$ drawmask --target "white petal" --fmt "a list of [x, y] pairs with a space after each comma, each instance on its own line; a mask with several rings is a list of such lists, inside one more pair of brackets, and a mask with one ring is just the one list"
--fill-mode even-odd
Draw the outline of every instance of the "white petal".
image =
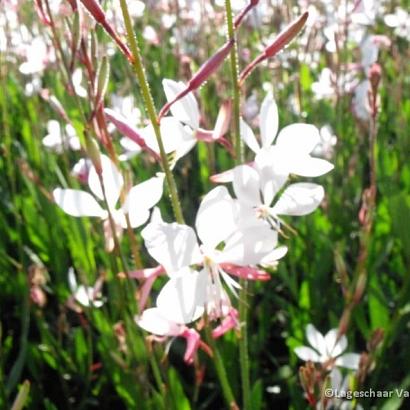
[[337, 342], [336, 344], [336, 342], [338, 333], [338, 329], [332, 329], [325, 335], [325, 339], [327, 351], [330, 356], [334, 357], [339, 356], [342, 352], [346, 350], [347, 346], [347, 339], [345, 335], [341, 336]]
[[261, 264], [262, 266], [267, 268], [271, 267], [275, 267], [277, 265], [277, 261], [284, 257], [289, 249], [285, 246], [279, 246], [267, 255], [261, 260]]
[[335, 167], [331, 163], [323, 159], [318, 158], [314, 158], [308, 155], [301, 158], [295, 157], [293, 161], [291, 161], [291, 165], [289, 168], [290, 173], [306, 177], [315, 177], [323, 175], [330, 171]]
[[[196, 142], [193, 132], [189, 133], [177, 119], [173, 117], [165, 117], [161, 119], [161, 124], [160, 128], [165, 152], [168, 154], [180, 150], [185, 151], [186, 144], [190, 143], [191, 145]], [[159, 154], [159, 148], [153, 127], [150, 125], [142, 130], [141, 129], [141, 134], [148, 147]]]
[[225, 248], [220, 256], [220, 262], [224, 262], [231, 263], [243, 266], [260, 264], [261, 260], [272, 251], [277, 244], [277, 232], [273, 230], [265, 223], [262, 222], [258, 225], [243, 229], [238, 229], [226, 242]]
[[242, 139], [251, 150], [255, 153], [257, 153], [260, 149], [260, 147], [252, 130], [242, 118], [240, 120], [240, 135]]
[[272, 94], [268, 93], [264, 99], [262, 103], [260, 115], [260, 125], [261, 135], [262, 147], [269, 147], [273, 142], [278, 130], [279, 119], [278, 118], [278, 111], [276, 103], [273, 98]]
[[128, 213], [131, 227], [136, 228], [146, 222], [149, 216], [149, 210], [161, 199], [163, 191], [164, 175], [161, 173], [131, 188], [128, 194], [122, 209], [123, 209], [124, 213]]
[[282, 129], [277, 137], [276, 144], [287, 151], [308, 154], [311, 152], [320, 141], [320, 134], [318, 129], [314, 125], [301, 123], [297, 123], [286, 126]]
[[196, 228], [199, 238], [206, 247], [215, 248], [220, 242], [224, 240], [233, 233], [236, 227], [234, 202], [228, 191], [225, 187], [220, 186], [213, 189], [203, 198], [197, 214], [196, 223]]
[[259, 176], [255, 169], [254, 169], [248, 165], [241, 165], [234, 168], [234, 173], [233, 186], [235, 194], [239, 201], [250, 206], [258, 206], [262, 204], [261, 199], [261, 194], [259, 190]]
[[90, 193], [79, 190], [56, 188], [53, 192], [53, 196], [56, 203], [64, 212], [72, 216], [77, 217], [85, 216], [105, 218], [107, 214], [105, 210], [104, 211]]
[[[172, 115], [176, 117], [180, 121], [190, 126], [195, 130], [199, 128], [199, 121], [200, 117], [198, 105], [196, 99], [192, 93], [188, 93], [187, 95], [172, 105], [171, 109]], [[181, 92], [186, 88], [185, 84], [182, 82], [176, 82], [172, 80], [168, 79], [164, 79], [162, 82], [165, 94], [168, 102], [170, 102]]]
[[158, 296], [156, 304], [162, 315], [169, 320], [182, 324], [189, 323], [197, 319], [203, 314], [206, 294], [206, 283], [207, 277], [206, 272], [202, 271], [201, 273], [192, 270], [188, 270], [182, 275], [170, 279], [161, 290]]
[[323, 199], [324, 195], [324, 190], [322, 186], [310, 183], [296, 183], [287, 187], [272, 209], [272, 213], [276, 215], [287, 215], [300, 216], [308, 214], [314, 211], [319, 205]]
[[302, 360], [306, 361], [319, 362], [320, 360], [319, 356], [318, 355], [314, 350], [310, 348], [305, 346], [301, 346], [294, 349], [295, 354]]
[[327, 356], [325, 339], [323, 336], [312, 324], [308, 324], [306, 328], [306, 334], [309, 344], [323, 356]]
[[[102, 179], [108, 204], [110, 209], [114, 209], [119, 197], [124, 181], [122, 176], [115, 164], [105, 155], [101, 155], [102, 175]], [[88, 178], [88, 184], [91, 190], [99, 199], [104, 200], [103, 192], [98, 175], [94, 166], [90, 170]]]
[[158, 224], [150, 223], [142, 230], [141, 234], [145, 241], [145, 245], [150, 255], [159, 263], [163, 265], [168, 275], [173, 276], [182, 268], [197, 263], [201, 260], [201, 256], [197, 242], [195, 232], [188, 226], [175, 223], [170, 224], [166, 223], [160, 223]]
[[335, 361], [336, 366], [344, 367], [350, 369], [356, 370], [359, 368], [360, 356], [359, 354], [353, 353], [346, 353], [336, 359], [336, 363]]
[[143, 311], [140, 317], [136, 318], [136, 323], [142, 328], [148, 332], [152, 333], [159, 336], [177, 336], [180, 332], [181, 326], [167, 319], [163, 316], [158, 308], [151, 308]]
[[127, 151], [138, 154], [139, 153], [142, 151], [141, 147], [131, 139], [127, 137], [122, 137], [120, 140], [120, 145]]
[[73, 266], [68, 269], [68, 281], [70, 289], [71, 292], [73, 293], [77, 290], [78, 286], [76, 279], [76, 278]]
[[255, 168], [259, 174], [260, 182], [260, 186], [263, 196], [263, 203], [268, 206], [270, 206], [275, 196], [284, 185], [288, 177], [288, 161], [279, 155], [279, 152], [274, 145], [268, 149], [261, 149], [255, 158]]

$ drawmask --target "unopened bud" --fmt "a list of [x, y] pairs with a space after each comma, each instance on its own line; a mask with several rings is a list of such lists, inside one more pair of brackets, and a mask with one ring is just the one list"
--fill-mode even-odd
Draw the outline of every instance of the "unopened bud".
[[189, 93], [199, 88], [221, 65], [228, 55], [234, 43], [232, 39], [223, 46], [210, 58], [203, 64], [191, 79], [188, 83], [187, 87], [182, 91], [170, 102], [165, 105], [161, 110], [158, 117], [159, 121], [169, 110], [172, 105], [179, 100], [185, 96]]
[[243, 20], [252, 8], [256, 6], [259, 2], [259, 0], [251, 0], [249, 4], [243, 9], [235, 19], [234, 22], [234, 28], [237, 29], [241, 24]]
[[367, 280], [367, 275], [362, 273], [362, 274], [359, 275], [355, 291], [353, 297], [353, 302], [357, 305], [360, 301], [364, 292], [366, 286]]
[[378, 63], [374, 63], [371, 67], [369, 73], [369, 78], [372, 88], [372, 92], [374, 96], [377, 95], [378, 89], [379, 84], [380, 82], [382, 71], [381, 67]]
[[239, 79], [239, 83], [242, 84], [258, 64], [265, 60], [274, 56], [286, 46], [289, 42], [293, 40], [296, 36], [302, 29], [308, 17], [308, 12], [305, 13], [283, 30], [269, 46], [265, 48], [262, 54], [257, 57], [244, 69], [240, 75]]
[[107, 57], [105, 56], [102, 60], [97, 72], [95, 87], [96, 85], [95, 95], [96, 93], [96, 110], [103, 101], [108, 86], [110, 67], [109, 62]]
[[86, 151], [88, 156], [91, 160], [96, 171], [98, 175], [102, 175], [102, 168], [100, 151], [97, 143], [90, 136], [86, 135], [85, 136]]
[[120, 38], [116, 32], [111, 25], [107, 22], [105, 14], [103, 10], [97, 0], [81, 0], [82, 3], [95, 20], [95, 21], [101, 25], [104, 29], [116, 43], [127, 58], [131, 61], [133, 60], [132, 54], [127, 46]]
[[51, 26], [52, 23], [51, 22], [44, 9], [42, 0], [35, 0], [35, 9], [40, 20], [44, 25]]
[[377, 348], [382, 342], [384, 337], [384, 330], [381, 328], [377, 328], [373, 333], [367, 345], [367, 348], [370, 353], [374, 352]]

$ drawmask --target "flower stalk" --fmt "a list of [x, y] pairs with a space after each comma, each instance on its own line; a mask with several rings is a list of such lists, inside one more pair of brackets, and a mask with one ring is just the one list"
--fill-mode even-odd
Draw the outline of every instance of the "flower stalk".
[[[236, 164], [240, 166], [244, 161], [243, 145], [240, 134], [240, 88], [238, 74], [238, 61], [237, 44], [235, 36], [235, 27], [232, 14], [231, 0], [225, 0], [226, 20], [227, 24], [228, 40], [234, 42], [234, 45], [230, 52], [231, 75], [233, 91], [233, 120], [234, 146], [236, 157]], [[241, 277], [240, 282], [241, 287], [239, 297], [239, 320], [241, 324], [241, 329], [239, 341], [239, 349], [241, 376], [242, 392], [243, 409], [247, 410], [251, 408], [250, 385], [249, 356], [248, 348], [247, 311], [248, 306], [247, 295], [248, 290], [247, 285], [247, 281]]]
[[120, 2], [128, 39], [133, 57], [131, 61], [139, 82], [145, 106], [153, 128], [159, 148], [162, 166], [166, 177], [167, 184], [176, 221], [181, 224], [184, 224], [184, 219], [176, 185], [165, 150], [161, 135], [161, 132], [157, 115], [153, 100], [145, 73], [136, 37], [135, 37], [131, 20], [126, 2], [126, 0], [120, 0]]

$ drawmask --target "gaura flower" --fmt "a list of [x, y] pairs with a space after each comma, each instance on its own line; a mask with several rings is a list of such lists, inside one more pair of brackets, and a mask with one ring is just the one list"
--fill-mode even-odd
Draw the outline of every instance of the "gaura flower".
[[72, 296], [69, 301], [69, 305], [73, 307], [75, 310], [79, 310], [73, 302], [77, 302], [84, 307], [92, 307], [99, 308], [105, 303], [101, 296], [101, 290], [103, 282], [102, 276], [99, 278], [93, 286], [78, 285], [75, 274], [74, 270], [71, 266], [68, 271], [68, 281], [70, 289]]
[[65, 149], [69, 149], [77, 151], [81, 149], [80, 141], [78, 137], [74, 128], [69, 124], [66, 125], [63, 130], [62, 130], [58, 121], [54, 120], [49, 120], [47, 126], [48, 134], [43, 138], [42, 143], [45, 147], [50, 149], [58, 153], [62, 153]]
[[[222, 279], [234, 295], [239, 284], [228, 275], [238, 276], [250, 279], [269, 279], [268, 275], [264, 272], [252, 267], [257, 265], [263, 257], [269, 254], [277, 243], [277, 232], [270, 229], [268, 225], [262, 222], [258, 225], [242, 228], [237, 223], [237, 204], [230, 196], [225, 187], [216, 187], [205, 196], [199, 208], [196, 220], [196, 231], [202, 244], [198, 243], [195, 232], [191, 227], [175, 223], [151, 222], [142, 232], [146, 247], [149, 253], [165, 270], [170, 277], [157, 298], [157, 306], [165, 317], [178, 323], [189, 323], [200, 317], [206, 309], [209, 316], [216, 318], [226, 317], [231, 308], [229, 298], [222, 285]], [[203, 267], [199, 272], [192, 268], [195, 264]]]
[[200, 336], [197, 331], [189, 328], [183, 324], [170, 320], [162, 315], [161, 311], [157, 308], [149, 308], [143, 312], [141, 316], [135, 318], [137, 324], [143, 329], [157, 336], [153, 340], [160, 341], [164, 341], [171, 336], [172, 340], [177, 337], [181, 337], [186, 339], [186, 347], [184, 357], [184, 361], [188, 364], [192, 364], [194, 360], [198, 348], [201, 348], [210, 354], [211, 354], [209, 347], [205, 343], [201, 341]]
[[[131, 188], [127, 194], [124, 202], [121, 207], [117, 210], [116, 205], [123, 187], [124, 183], [123, 177], [113, 162], [106, 155], [101, 155], [102, 172], [101, 176], [102, 184], [94, 166], [91, 167], [88, 176], [88, 185], [94, 196], [87, 192], [81, 190], [56, 188], [53, 192], [53, 196], [56, 203], [64, 212], [72, 216], [77, 217], [85, 216], [90, 217], [99, 217], [103, 222], [107, 250], [113, 250], [114, 244], [114, 238], [109, 219], [109, 213], [111, 213], [115, 227], [118, 236], [122, 233], [122, 229], [127, 227], [127, 223], [125, 215], [128, 215], [130, 226], [134, 228], [141, 226], [148, 220], [151, 208], [159, 201], [162, 195], [163, 189], [164, 174], [160, 173], [153, 177]], [[101, 201], [106, 201], [108, 210], [101, 207], [96, 198]]]
[[309, 361], [321, 363], [326, 367], [332, 368], [335, 366], [343, 367], [355, 370], [359, 368], [360, 355], [356, 353], [343, 353], [347, 348], [347, 339], [345, 335], [340, 336], [338, 340], [337, 336], [338, 334], [338, 329], [331, 329], [324, 337], [312, 324], [308, 324], [306, 328], [306, 336], [311, 347], [302, 346], [294, 349], [297, 356], [304, 361]]

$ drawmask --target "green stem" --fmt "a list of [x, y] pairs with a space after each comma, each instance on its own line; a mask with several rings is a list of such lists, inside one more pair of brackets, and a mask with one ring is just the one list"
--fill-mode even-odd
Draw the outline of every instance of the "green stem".
[[206, 341], [211, 348], [213, 353], [213, 360], [218, 378], [221, 385], [222, 390], [224, 398], [227, 404], [229, 409], [239, 409], [237, 405], [229, 382], [224, 364], [223, 359], [220, 353], [212, 336], [210, 327], [208, 322], [205, 327], [205, 331]]
[[164, 147], [157, 115], [150, 89], [146, 77], [136, 37], [135, 37], [131, 20], [127, 6], [126, 0], [120, 0], [121, 8], [130, 47], [133, 57], [132, 63], [141, 89], [145, 107], [151, 122], [156, 138], [159, 147], [162, 166], [165, 173], [167, 184], [174, 213], [177, 222], [184, 225], [184, 220], [176, 185]]
[[244, 159], [243, 146], [240, 136], [240, 90], [239, 83], [237, 43], [236, 41], [234, 27], [233, 23], [231, 1], [229, 0], [225, 0], [226, 17], [228, 36], [228, 40], [234, 40], [234, 45], [230, 52], [230, 57], [231, 73], [233, 93], [233, 121], [234, 143], [236, 158], [236, 162], [238, 165], [243, 163]]
[[[243, 409], [247, 410], [251, 409], [250, 380], [249, 358], [248, 347], [247, 312], [248, 307], [247, 294], [247, 284], [246, 280], [241, 278], [240, 282], [241, 288], [239, 298], [239, 314], [241, 326], [241, 335], [239, 341], [239, 352], [241, 375], [242, 391]], [[240, 134], [240, 89], [239, 84], [237, 42], [235, 41], [234, 46], [231, 50], [230, 54], [231, 72], [233, 92], [233, 120], [234, 142], [236, 157], [236, 164], [239, 165], [244, 162], [244, 154], [243, 145]], [[227, 23], [227, 28], [229, 40], [235, 39], [235, 34], [232, 15], [231, 0], [225, 0], [226, 17]]]

